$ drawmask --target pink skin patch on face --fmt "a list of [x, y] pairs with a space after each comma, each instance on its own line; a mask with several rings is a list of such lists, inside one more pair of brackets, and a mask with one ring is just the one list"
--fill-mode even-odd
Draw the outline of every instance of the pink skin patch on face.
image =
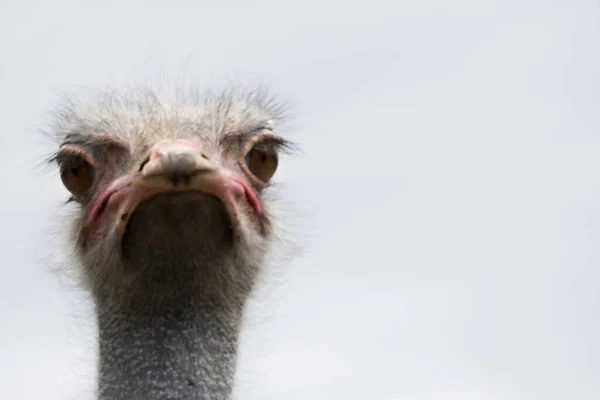
[[90, 205], [86, 220], [85, 225], [91, 227], [101, 224], [109, 213], [115, 210], [122, 215], [131, 215], [137, 206], [144, 200], [160, 193], [180, 191], [198, 191], [218, 197], [224, 204], [233, 224], [239, 224], [239, 220], [237, 199], [242, 199], [257, 217], [262, 215], [262, 207], [255, 190], [242, 179], [223, 170], [218, 170], [211, 174], [189, 188], [180, 190], [171, 189], [165, 185], [158, 185], [146, 184], [140, 179], [137, 171], [116, 180], [105, 189]]

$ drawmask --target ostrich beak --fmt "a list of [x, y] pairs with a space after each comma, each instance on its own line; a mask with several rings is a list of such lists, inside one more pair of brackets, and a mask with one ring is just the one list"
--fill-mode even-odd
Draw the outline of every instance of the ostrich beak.
[[118, 225], [124, 226], [128, 218], [142, 201], [161, 193], [183, 191], [199, 191], [219, 198], [223, 203], [234, 225], [239, 224], [239, 200], [245, 201], [250, 209], [259, 217], [262, 213], [262, 208], [256, 192], [246, 181], [229, 170], [210, 161], [201, 151], [199, 145], [193, 142], [177, 140], [179, 141], [162, 141], [153, 146], [148, 155], [144, 160], [132, 173], [117, 180], [105, 190], [93, 206], [88, 218], [88, 223], [92, 224], [97, 223], [108, 210], [116, 210], [120, 216]]
[[137, 175], [133, 180], [134, 184], [145, 187], [162, 188], [166, 190], [201, 190], [206, 186], [205, 182], [219, 177], [224, 178], [224, 171], [213, 163], [201, 152], [199, 147], [196, 143], [185, 141], [161, 141], [150, 150], [148, 157], [142, 162]]

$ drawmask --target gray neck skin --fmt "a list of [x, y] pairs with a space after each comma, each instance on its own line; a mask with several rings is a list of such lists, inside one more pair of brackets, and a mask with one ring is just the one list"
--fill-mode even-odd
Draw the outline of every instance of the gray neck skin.
[[231, 396], [236, 360], [237, 342], [243, 309], [256, 275], [258, 262], [239, 252], [246, 248], [236, 241], [224, 209], [216, 199], [208, 198], [199, 206], [197, 194], [190, 193], [185, 195], [157, 197], [153, 202], [142, 203], [131, 216], [120, 244], [122, 252], [114, 258], [114, 265], [86, 263], [94, 273], [92, 289], [98, 314], [100, 367], [99, 386], [99, 400], [226, 400]]
[[100, 365], [99, 390], [99, 400], [168, 400], [229, 399], [231, 395], [236, 359], [237, 342], [241, 313], [230, 311], [210, 305], [193, 307], [161, 303], [160, 312], [141, 313], [139, 309], [118, 311], [113, 307], [98, 307]]

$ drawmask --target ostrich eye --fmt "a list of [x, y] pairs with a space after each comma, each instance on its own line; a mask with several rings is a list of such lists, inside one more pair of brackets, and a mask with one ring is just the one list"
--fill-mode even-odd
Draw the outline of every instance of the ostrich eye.
[[247, 153], [245, 158], [245, 162], [248, 169], [253, 175], [261, 181], [266, 183], [272, 178], [276, 171], [278, 163], [277, 155], [274, 149], [262, 148], [265, 146], [256, 146]]
[[79, 197], [83, 196], [92, 186], [94, 179], [94, 173], [93, 168], [88, 161], [87, 161], [82, 157], [73, 155], [64, 160], [61, 164], [61, 178], [64, 185], [74, 196]]

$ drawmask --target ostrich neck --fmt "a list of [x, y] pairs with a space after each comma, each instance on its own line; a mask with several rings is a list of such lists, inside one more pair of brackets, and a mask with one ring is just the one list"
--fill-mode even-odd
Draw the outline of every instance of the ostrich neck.
[[133, 307], [97, 304], [99, 332], [99, 400], [166, 400], [229, 399], [231, 394], [235, 369], [238, 334], [242, 312], [238, 308], [220, 307], [210, 302], [184, 302], [179, 294], [170, 301], [163, 299], [160, 306], [150, 311]]

